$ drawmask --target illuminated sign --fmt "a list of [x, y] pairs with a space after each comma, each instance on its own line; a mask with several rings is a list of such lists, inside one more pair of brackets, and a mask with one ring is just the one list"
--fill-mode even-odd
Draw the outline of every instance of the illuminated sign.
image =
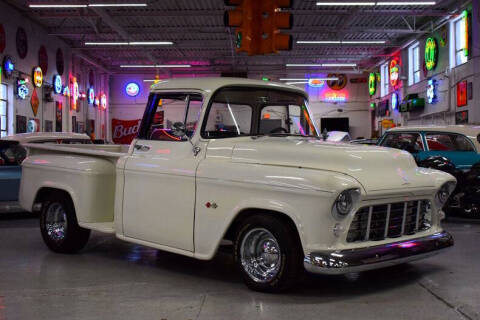
[[325, 81], [324, 80], [316, 79], [310, 79], [308, 80], [308, 84], [310, 87], [314, 87], [319, 88], [324, 86], [325, 85]]
[[97, 97], [96, 96], [94, 103], [95, 106], [98, 107], [99, 107], [100, 103], [100, 99]]
[[324, 99], [325, 101], [334, 102], [345, 102], [347, 99], [346, 94], [341, 92], [327, 92], [325, 95]]
[[125, 90], [126, 94], [131, 97], [135, 97], [139, 94], [140, 90], [140, 88], [138, 84], [134, 82], [131, 82], [126, 85]]
[[462, 39], [463, 45], [463, 49], [465, 57], [467, 57], [469, 54], [469, 31], [468, 16], [468, 12], [466, 9], [462, 14], [462, 22], [463, 40]]
[[370, 107], [371, 109], [375, 109], [376, 107], [376, 105], [373, 101], [371, 104], [370, 102]]
[[68, 86], [65, 86], [63, 89], [63, 90], [62, 94], [67, 97], [70, 97], [70, 90]]
[[375, 95], [376, 91], [377, 78], [375, 73], [371, 73], [369, 74], [368, 83], [369, 89], [369, 93], [371, 96]]
[[15, 68], [15, 65], [12, 58], [9, 56], [5, 56], [3, 60], [3, 69], [5, 77], [8, 78], [11, 76]]
[[391, 100], [391, 104], [392, 110], [396, 110], [398, 106], [398, 94], [394, 92], [393, 94], [392, 92]]
[[429, 78], [427, 85], [426, 98], [427, 96], [427, 102], [431, 104], [435, 103], [437, 101], [437, 97], [436, 92], [437, 91], [436, 86], [436, 80], [430, 79]]
[[38, 66], [33, 69], [32, 80], [33, 78], [33, 84], [37, 87], [41, 87], [43, 83], [43, 74], [42, 69]]
[[71, 80], [71, 92], [70, 90], [71, 96], [70, 94], [71, 100], [71, 109], [76, 110], [77, 110], [77, 101], [78, 101], [80, 96], [78, 84], [76, 77], [73, 77]]
[[93, 87], [91, 87], [90, 89], [89, 87], [88, 94], [88, 104], [93, 105], [95, 101], [95, 92]]
[[398, 85], [399, 79], [399, 65], [397, 59], [392, 59], [389, 66], [390, 80], [390, 84], [394, 87], [396, 87]]
[[100, 106], [103, 108], [101, 109], [106, 109], [107, 105], [107, 99], [105, 94], [102, 94], [100, 100]]
[[61, 76], [59, 75], [55, 75], [53, 79], [53, 85], [54, 93], [57, 94], [61, 94], [62, 92], [63, 85]]
[[17, 82], [17, 97], [23, 100], [25, 100], [27, 97], [29, 93], [29, 90], [27, 85], [28, 83], [28, 79], [18, 79]]
[[436, 67], [438, 59], [438, 46], [437, 41], [435, 38], [431, 37], [426, 40], [425, 49], [425, 65], [427, 70], [432, 70]]

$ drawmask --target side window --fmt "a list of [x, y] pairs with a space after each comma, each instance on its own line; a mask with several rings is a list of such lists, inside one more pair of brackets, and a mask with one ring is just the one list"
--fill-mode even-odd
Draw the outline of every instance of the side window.
[[252, 107], [249, 105], [245, 105], [229, 103], [223, 103], [214, 101], [210, 108], [207, 120], [204, 133], [209, 138], [217, 138], [234, 137], [244, 135], [248, 135], [251, 133], [252, 119]]
[[164, 141], [183, 141], [187, 139], [172, 135], [172, 128], [174, 123], [179, 122], [184, 123], [186, 127], [186, 134], [191, 137], [196, 130], [203, 100], [201, 95], [177, 94], [170, 94], [160, 95], [158, 94], [153, 97], [153, 103], [156, 104], [145, 138], [149, 140]]
[[472, 144], [467, 138], [462, 135], [455, 134], [439, 133], [427, 133], [426, 136], [428, 147], [430, 151], [462, 151], [466, 152], [470, 151], [474, 151]]
[[266, 134], [274, 132], [279, 133], [301, 134], [306, 135], [305, 134], [302, 124], [303, 118], [301, 112], [301, 107], [297, 105], [289, 105], [287, 106], [267, 106], [263, 108], [262, 107], [259, 128], [259, 134]]
[[399, 149], [407, 151], [411, 153], [419, 152], [424, 150], [423, 143], [420, 134], [416, 133], [389, 133], [386, 137], [382, 142], [381, 146]]

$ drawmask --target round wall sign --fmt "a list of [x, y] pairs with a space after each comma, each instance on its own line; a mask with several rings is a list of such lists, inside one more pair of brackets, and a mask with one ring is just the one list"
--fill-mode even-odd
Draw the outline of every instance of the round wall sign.
[[140, 90], [140, 86], [136, 83], [134, 82], [130, 82], [129, 84], [128, 82], [125, 88], [125, 91], [127, 95], [131, 97], [135, 97], [139, 94]]
[[36, 87], [41, 87], [43, 83], [43, 74], [42, 69], [38, 66], [33, 69], [33, 71], [32, 78], [33, 82]]
[[10, 56], [5, 56], [3, 60], [2, 67], [3, 65], [3, 71], [4, 75], [7, 79], [11, 77], [12, 74], [15, 69], [15, 64], [13, 60]]
[[105, 94], [102, 94], [100, 100], [100, 106], [103, 108], [101, 109], [106, 109], [107, 105], [107, 99]]
[[39, 50], [38, 53], [38, 61], [39, 65], [43, 72], [43, 73], [47, 74], [48, 66], [48, 56], [46, 48], [42, 45]]
[[399, 65], [397, 60], [396, 59], [392, 59], [389, 66], [390, 80], [390, 84], [394, 87], [396, 87], [398, 85], [399, 79]]
[[57, 73], [61, 76], [63, 75], [64, 71], [64, 60], [63, 53], [62, 49], [58, 48], [56, 54], [56, 63]]
[[308, 80], [308, 84], [310, 87], [319, 88], [323, 87], [325, 85], [325, 81], [324, 80], [312, 78]]
[[6, 43], [6, 38], [5, 31], [3, 25], [4, 24], [0, 24], [0, 53], [3, 53], [4, 49], [5, 51]]
[[22, 27], [18, 27], [16, 34], [16, 46], [18, 55], [20, 59], [24, 59], [27, 55], [28, 51], [28, 44], [27, 35], [25, 31]]
[[376, 86], [377, 82], [376, 75], [375, 73], [371, 73], [369, 74], [368, 83], [369, 89], [369, 93], [371, 96], [375, 95], [376, 91]]
[[95, 92], [93, 87], [90, 87], [88, 90], [88, 104], [93, 105], [95, 101]]
[[53, 86], [55, 94], [61, 94], [62, 92], [63, 85], [61, 76], [59, 75], [55, 75], [53, 79]]
[[339, 90], [343, 89], [346, 85], [348, 80], [346, 75], [344, 74], [328, 74], [327, 78], [338, 78], [338, 80], [327, 80], [327, 86], [334, 90]]
[[425, 49], [425, 65], [427, 69], [428, 70], [432, 70], [436, 67], [438, 59], [438, 46], [437, 41], [435, 38], [431, 37], [426, 40]]

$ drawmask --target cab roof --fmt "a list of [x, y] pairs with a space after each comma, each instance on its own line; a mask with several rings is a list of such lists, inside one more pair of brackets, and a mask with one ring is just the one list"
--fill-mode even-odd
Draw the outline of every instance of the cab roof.
[[233, 86], [251, 86], [268, 88], [273, 89], [285, 90], [298, 93], [306, 97], [308, 97], [305, 91], [297, 87], [281, 83], [241, 78], [217, 77], [206, 77], [202, 78], [179, 78], [162, 80], [156, 83], [151, 86], [151, 92], [155, 92], [165, 90], [199, 90], [211, 93], [222, 87]]

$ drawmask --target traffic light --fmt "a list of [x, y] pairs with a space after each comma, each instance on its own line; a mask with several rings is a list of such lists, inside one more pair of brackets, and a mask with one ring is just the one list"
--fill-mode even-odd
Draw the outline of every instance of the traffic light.
[[291, 0], [225, 0], [225, 4], [231, 6], [238, 6], [233, 10], [225, 10], [224, 19], [225, 26], [232, 27], [236, 27], [235, 38], [236, 52], [246, 52], [251, 55], [275, 53], [279, 50], [290, 50], [292, 46], [292, 40], [290, 35], [281, 33], [278, 29], [289, 29], [293, 26], [291, 13], [281, 12], [282, 8], [291, 8]]
[[291, 29], [293, 24], [293, 16], [287, 12], [282, 12], [282, 9], [291, 7], [291, 0], [271, 0], [269, 1], [261, 1], [262, 9], [262, 27], [260, 53], [264, 54], [271, 53], [276, 53], [280, 50], [291, 50], [292, 46], [292, 39], [291, 35], [280, 32], [280, 29]]

